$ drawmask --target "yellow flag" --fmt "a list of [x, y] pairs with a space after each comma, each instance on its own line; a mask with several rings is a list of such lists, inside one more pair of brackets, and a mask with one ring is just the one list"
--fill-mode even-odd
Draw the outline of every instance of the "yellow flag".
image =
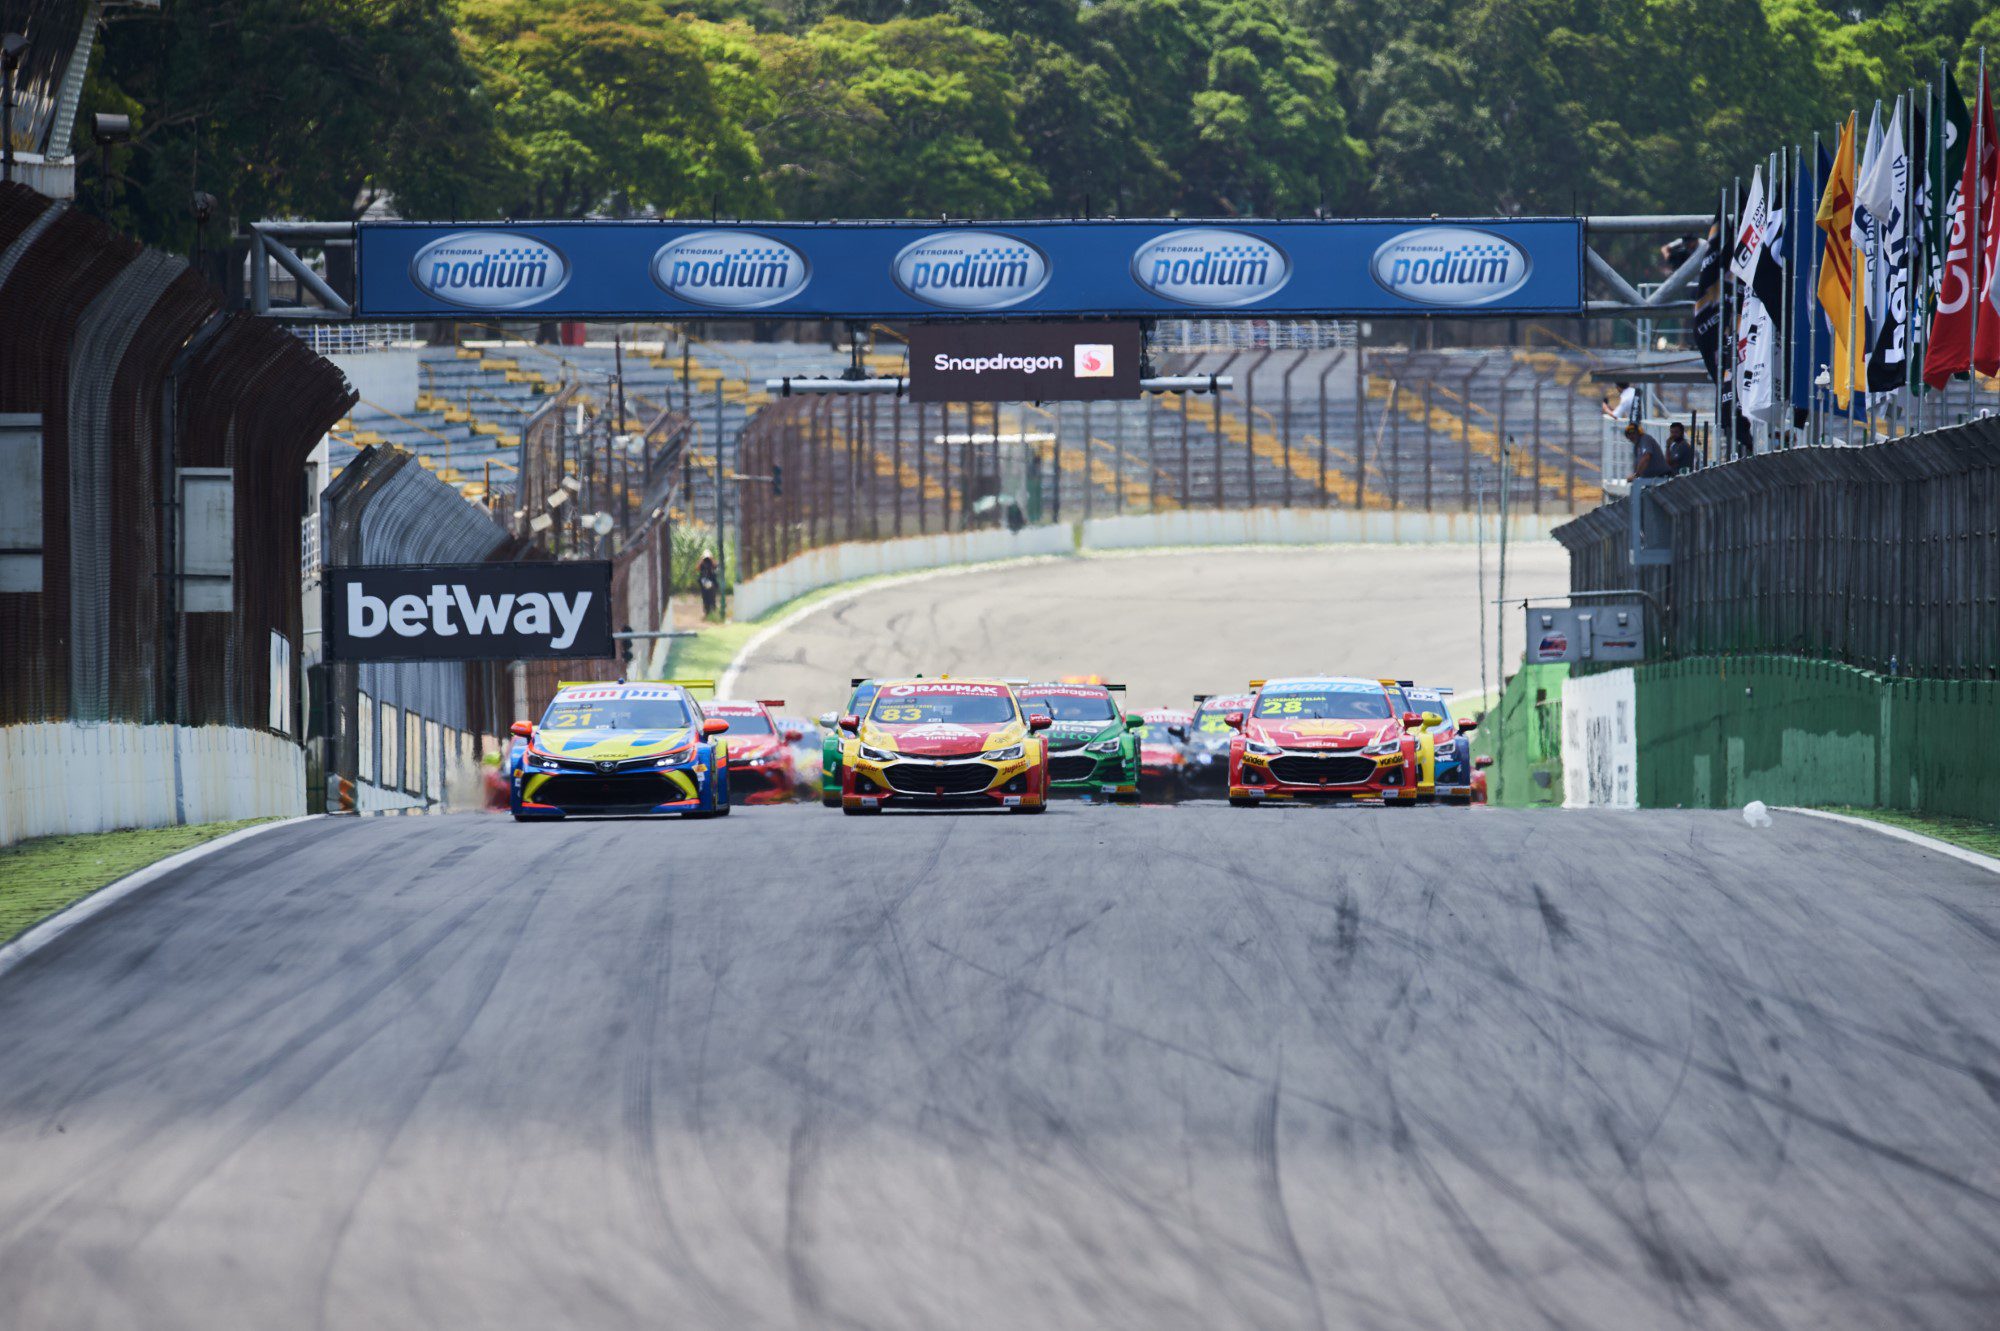
[[1857, 379], [1856, 354], [1862, 340], [1852, 337], [1853, 301], [1858, 253], [1851, 236], [1856, 175], [1855, 148], [1856, 116], [1851, 112], [1841, 133], [1828, 182], [1814, 220], [1826, 237], [1816, 293], [1832, 331], [1831, 388], [1837, 407], [1847, 410], [1852, 386]]

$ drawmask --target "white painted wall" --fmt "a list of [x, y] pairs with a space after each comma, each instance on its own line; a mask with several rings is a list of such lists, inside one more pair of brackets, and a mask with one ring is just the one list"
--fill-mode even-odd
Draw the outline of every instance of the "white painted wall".
[[1637, 808], [1636, 679], [1633, 669], [1628, 668], [1567, 680], [1563, 683], [1562, 740], [1566, 807]]
[[733, 616], [740, 620], [755, 619], [771, 609], [809, 591], [859, 578], [967, 563], [978, 563], [1023, 556], [1067, 554], [1074, 550], [1074, 529], [1068, 525], [1028, 527], [1017, 533], [1002, 529], [955, 533], [873, 542], [851, 542], [810, 550], [739, 585], [733, 592]]
[[[1217, 545], [1288, 544], [1415, 543], [1422, 544], [1475, 543], [1479, 538], [1477, 515], [1464, 513], [1333, 509], [1261, 508], [1242, 510], [1194, 510], [1094, 518], [1081, 524], [1081, 548], [1098, 549]], [[1541, 540], [1570, 516], [1511, 515], [1508, 525], [1509, 541]], [[1496, 543], [1499, 529], [1496, 516], [1486, 515], [1485, 540]]]
[[305, 813], [304, 749], [289, 740], [265, 732], [219, 727], [180, 727], [118, 723], [47, 723], [0, 728], [0, 846], [30, 837], [276, 816], [299, 816]]
[[327, 357], [339, 367], [362, 401], [406, 416], [414, 411], [419, 388], [419, 349], [398, 347], [335, 353]]

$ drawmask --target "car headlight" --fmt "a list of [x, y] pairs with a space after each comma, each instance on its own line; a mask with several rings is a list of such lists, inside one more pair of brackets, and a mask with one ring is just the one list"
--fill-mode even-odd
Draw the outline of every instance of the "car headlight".
[[559, 764], [552, 759], [533, 753], [528, 753], [523, 756], [522, 764], [525, 769], [539, 771], [552, 772], [561, 770]]
[[1024, 745], [1016, 744], [1005, 748], [986, 752], [981, 756], [988, 761], [1001, 762], [1020, 759], [1024, 753]]
[[1106, 754], [1118, 752], [1120, 747], [1120, 741], [1115, 739], [1094, 741], [1083, 746], [1087, 752]]
[[689, 760], [691, 754], [686, 750], [676, 750], [658, 755], [656, 766], [663, 768], [673, 766]]
[[1361, 750], [1365, 755], [1374, 756], [1381, 756], [1400, 752], [1401, 741], [1391, 740], [1370, 745]]
[[886, 763], [895, 761], [898, 755], [892, 751], [886, 751], [862, 744], [858, 748], [860, 758], [867, 761], [877, 763]]
[[1279, 746], [1252, 740], [1245, 740], [1245, 752], [1259, 756], [1272, 757], [1282, 754], [1282, 750]]

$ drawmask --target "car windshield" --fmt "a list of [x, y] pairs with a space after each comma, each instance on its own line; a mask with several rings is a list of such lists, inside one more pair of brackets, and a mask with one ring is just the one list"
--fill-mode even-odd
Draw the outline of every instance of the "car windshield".
[[551, 730], [603, 729], [631, 730], [663, 730], [684, 727], [690, 723], [687, 705], [679, 699], [614, 698], [554, 702], [542, 719], [541, 728]]
[[871, 680], [856, 687], [849, 703], [849, 714], [865, 715], [878, 692], [879, 686]]
[[1256, 717], [1279, 720], [1310, 719], [1379, 720], [1391, 717], [1390, 700], [1380, 687], [1365, 688], [1355, 686], [1351, 688], [1306, 689], [1259, 694], [1255, 711]]
[[1000, 686], [891, 686], [879, 693], [869, 716], [875, 723], [889, 725], [928, 725], [932, 724], [995, 725], [1006, 723], [1016, 718], [1014, 702], [1008, 691]]
[[1072, 722], [1108, 722], [1116, 719], [1116, 712], [1108, 694], [1023, 692], [1020, 696], [1023, 710], [1045, 712], [1057, 721]]
[[1194, 729], [1197, 734], [1222, 736], [1232, 733], [1225, 719], [1230, 712], [1248, 710], [1250, 699], [1241, 697], [1205, 703], [1196, 714]]
[[710, 714], [720, 717], [728, 722], [730, 735], [737, 738], [753, 735], [769, 735], [774, 733], [771, 723], [763, 713], [751, 710], [717, 710]]
[[1143, 742], [1158, 745], [1171, 745], [1178, 742], [1178, 737], [1173, 734], [1169, 723], [1156, 722], [1147, 724], [1142, 730]]
[[1410, 710], [1421, 712], [1431, 712], [1443, 718], [1439, 725], [1432, 728], [1434, 732], [1446, 730], [1454, 724], [1452, 714], [1446, 701], [1441, 695], [1427, 697], [1420, 694], [1412, 693], [1406, 696]]

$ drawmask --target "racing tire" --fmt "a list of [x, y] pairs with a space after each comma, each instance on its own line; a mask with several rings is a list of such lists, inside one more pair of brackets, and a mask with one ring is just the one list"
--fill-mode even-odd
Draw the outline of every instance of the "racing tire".
[[856, 807], [850, 808], [843, 805], [842, 812], [845, 816], [860, 816], [879, 815], [882, 811], [880, 807]]
[[821, 794], [820, 801], [822, 807], [833, 809], [842, 808], [842, 800], [840, 794]]
[[1440, 797], [1439, 803], [1457, 807], [1470, 807], [1474, 801], [1470, 795], [1466, 796], [1454, 796]]
[[713, 811], [713, 816], [718, 817], [725, 817], [729, 815], [733, 809], [733, 805], [729, 804], [725, 804]]
[[1231, 807], [1240, 808], [1256, 808], [1264, 803], [1261, 799], [1231, 796], [1228, 801]]
[[1041, 814], [1046, 812], [1048, 807], [1046, 800], [1033, 805], [1019, 805], [1008, 810], [1009, 813], [1020, 814]]

